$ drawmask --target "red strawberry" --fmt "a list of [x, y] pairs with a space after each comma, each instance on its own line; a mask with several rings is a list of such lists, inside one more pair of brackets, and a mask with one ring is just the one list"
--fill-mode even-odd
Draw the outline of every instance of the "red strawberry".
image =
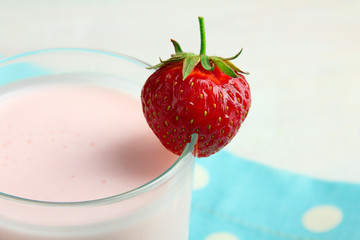
[[238, 131], [241, 124], [247, 116], [251, 102], [250, 89], [243, 72], [233, 65], [230, 61], [240, 55], [241, 51], [232, 58], [209, 57], [205, 55], [205, 35], [203, 18], [199, 17], [201, 36], [201, 51], [199, 56], [192, 53], [184, 53], [178, 43], [171, 39], [176, 53], [169, 59], [151, 68], [158, 68], [147, 80], [142, 90], [141, 96], [144, 114], [149, 125], [158, 138], [167, 149], [177, 154], [181, 154], [185, 146], [190, 140], [193, 133], [198, 133], [198, 157], [206, 157], [218, 151], [228, 144]]

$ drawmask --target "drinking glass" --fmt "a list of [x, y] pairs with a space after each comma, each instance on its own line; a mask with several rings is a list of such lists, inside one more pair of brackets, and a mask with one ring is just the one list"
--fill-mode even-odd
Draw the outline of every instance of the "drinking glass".
[[[191, 141], [186, 147], [181, 156], [162, 174], [141, 186], [124, 193], [120, 192], [116, 195], [100, 199], [72, 202], [55, 202], [34, 200], [8, 194], [0, 191], [0, 240], [58, 240], [62, 239], [83, 240], [186, 240], [188, 235], [191, 195], [197, 135], [193, 135]], [[145, 69], [149, 64], [132, 57], [117, 53], [93, 49], [71, 48], [61, 48], [59, 49], [46, 49], [29, 52], [6, 58], [0, 60], [0, 95], [6, 93], [9, 85], [21, 87], [23, 83], [31, 79], [58, 76], [65, 76], [69, 74], [84, 74], [94, 76], [105, 75], [112, 79], [109, 83], [122, 91], [140, 96], [141, 86], [151, 72]]]

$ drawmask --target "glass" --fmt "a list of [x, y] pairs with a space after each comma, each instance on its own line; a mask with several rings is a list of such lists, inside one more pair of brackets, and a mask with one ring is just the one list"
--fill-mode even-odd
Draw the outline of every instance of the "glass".
[[[77, 202], [50, 202], [27, 199], [0, 192], [0, 239], [23, 240], [55, 240], [60, 239], [85, 240], [133, 240], [137, 239], [148, 240], [184, 240], [188, 238], [188, 231], [193, 173], [194, 165], [194, 152], [197, 135], [192, 135], [192, 141], [186, 147], [183, 153], [170, 168], [158, 177], [137, 188], [130, 191], [106, 198]], [[150, 72], [144, 68], [149, 65], [137, 59], [116, 53], [90, 49], [67, 49], [46, 49], [21, 54], [0, 60], [0, 95], [6, 91], [8, 85], [21, 84], [31, 78], [51, 76], [64, 74], [83, 73], [95, 75], [100, 73], [115, 77], [114, 83], [124, 91], [140, 96], [141, 87]]]

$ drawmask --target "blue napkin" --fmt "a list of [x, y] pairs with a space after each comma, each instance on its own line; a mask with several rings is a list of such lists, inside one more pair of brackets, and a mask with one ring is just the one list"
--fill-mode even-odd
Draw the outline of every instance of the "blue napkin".
[[360, 185], [338, 182], [329, 182], [277, 169], [238, 157], [227, 151], [222, 151], [206, 159], [197, 159], [192, 205], [189, 240], [308, 240], [360, 240]]
[[[20, 79], [39, 76], [46, 75], [49, 71], [43, 68], [24, 62], [20, 62], [18, 63], [13, 63], [13, 64], [0, 67], [0, 85]], [[1, 55], [0, 57], [0, 64], [1, 62]]]

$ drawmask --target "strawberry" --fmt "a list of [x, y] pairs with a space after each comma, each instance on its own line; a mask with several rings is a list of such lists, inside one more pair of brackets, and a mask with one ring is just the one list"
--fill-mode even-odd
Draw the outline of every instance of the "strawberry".
[[205, 35], [203, 18], [199, 17], [201, 37], [201, 48], [200, 55], [183, 52], [180, 46], [175, 40], [171, 40], [175, 49], [175, 54], [171, 58], [156, 65], [150, 68], [158, 69], [147, 79], [142, 89], [141, 98], [144, 115], [150, 127], [165, 147], [174, 153], [180, 155], [194, 133], [198, 134], [198, 157], [206, 157], [217, 152], [230, 142], [237, 133], [249, 110], [251, 102], [250, 89], [243, 72], [229, 61], [239, 56], [242, 50], [232, 58], [210, 57], [205, 54]]

